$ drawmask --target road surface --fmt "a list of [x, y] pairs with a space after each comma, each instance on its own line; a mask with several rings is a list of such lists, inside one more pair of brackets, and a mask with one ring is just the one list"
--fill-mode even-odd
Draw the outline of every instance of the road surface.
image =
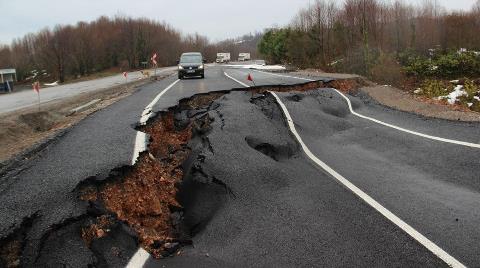
[[[45, 103], [75, 96], [84, 93], [121, 85], [126, 82], [125, 77], [121, 74], [111, 76], [98, 79], [73, 83], [52, 87], [42, 87], [41, 92], [41, 103]], [[9, 94], [0, 94], [0, 114], [13, 111], [24, 108], [30, 107], [38, 104], [38, 99], [36, 94], [32, 91], [20, 91]], [[128, 81], [132, 81], [142, 79], [143, 75], [138, 71], [128, 73]], [[157, 71], [159, 74], [174, 70], [176, 67], [169, 67], [165, 68], [159, 68]]]
[[[134, 239], [122, 232], [89, 249], [78, 235], [77, 221], [82, 219], [86, 208], [75, 192], [76, 186], [88, 178], [107, 179], [112, 169], [131, 165], [139, 134], [134, 128], [145, 109], [161, 92], [165, 92], [152, 107], [153, 112], [163, 111], [177, 104], [180, 99], [202, 93], [240, 88], [251, 85], [245, 78], [251, 72], [257, 85], [297, 84], [306, 82], [306, 78], [211, 66], [206, 69], [206, 79], [190, 79], [178, 81], [175, 76], [144, 86], [132, 95], [85, 119], [32, 158], [24, 161], [14, 170], [2, 177], [0, 183], [0, 237], [4, 238], [13, 233], [26, 240], [21, 263], [27, 266], [81, 266], [100, 263], [111, 266], [220, 267], [358, 266], [363, 267], [446, 267], [450, 265], [480, 266], [480, 176], [480, 149], [424, 137], [415, 133], [478, 145], [480, 141], [480, 124], [429, 119], [383, 107], [363, 95], [348, 96], [355, 111], [378, 122], [353, 115], [342, 95], [332, 89], [322, 89], [306, 92], [279, 93], [278, 97], [291, 117], [293, 125], [309, 152], [418, 233], [413, 235], [360, 196], [319, 165], [304, 151], [286, 123], [285, 113], [272, 94], [254, 95], [239, 91], [228, 94], [217, 100], [210, 115], [214, 117], [207, 147], [193, 148], [193, 152], [202, 155], [202, 176], [214, 177], [224, 185], [205, 185], [194, 189], [192, 195], [178, 197], [185, 200], [185, 221], [193, 226], [193, 246], [183, 248], [177, 256], [157, 261], [142, 252]], [[199, 174], [193, 173], [188, 177], [194, 185], [200, 181]], [[431, 244], [419, 239], [418, 235], [424, 236]], [[389, 123], [396, 128], [383, 125], [379, 122]]]

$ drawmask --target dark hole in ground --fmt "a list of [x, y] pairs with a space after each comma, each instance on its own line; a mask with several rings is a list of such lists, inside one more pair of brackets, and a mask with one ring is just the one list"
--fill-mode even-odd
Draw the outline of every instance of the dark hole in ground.
[[298, 144], [272, 144], [268, 142], [260, 140], [260, 139], [252, 137], [246, 137], [245, 140], [250, 147], [271, 158], [276, 161], [282, 161], [290, 158], [295, 155], [298, 151]]
[[298, 94], [294, 94], [294, 95], [287, 97], [287, 99], [295, 102], [299, 102], [305, 97], [303, 96]]

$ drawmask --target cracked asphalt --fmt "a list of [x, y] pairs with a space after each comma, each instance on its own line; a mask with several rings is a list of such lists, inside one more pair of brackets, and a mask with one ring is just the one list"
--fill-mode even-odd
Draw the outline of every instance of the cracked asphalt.
[[[305, 156], [289, 131], [279, 108], [272, 97], [242, 92], [233, 92], [218, 99], [208, 113], [213, 120], [207, 142], [192, 142], [192, 168], [185, 176], [185, 190], [178, 196], [185, 208], [184, 217], [192, 236], [192, 246], [182, 248], [177, 256], [160, 260], [149, 259], [145, 266], [186, 267], [289, 267], [293, 266], [428, 267], [442, 267], [446, 264], [316, 166]], [[396, 131], [353, 116], [348, 111], [346, 102], [330, 88], [302, 93], [279, 93], [291, 114], [301, 136], [314, 154], [409, 224], [467, 266], [480, 266], [480, 239], [479, 150], [425, 139]], [[177, 79], [173, 76], [141, 88], [130, 96], [92, 115], [60, 136], [35, 156], [18, 164], [17, 168], [0, 178], [0, 239], [20, 231], [25, 241], [21, 264], [26, 267], [66, 265], [79, 268], [94, 262], [99, 266], [125, 266], [139, 246], [124, 227], [116, 225], [114, 235], [88, 249], [76, 232], [87, 207], [79, 200], [75, 189], [86, 178], [107, 179], [113, 169], [130, 165], [136, 136], [135, 127], [143, 110], [157, 94]], [[396, 111], [377, 104], [365, 96], [350, 96], [357, 112], [403, 127], [428, 134], [476, 143], [480, 141], [480, 124], [434, 120]], [[200, 93], [229, 90], [243, 87], [225, 76], [223, 71], [246, 84], [247, 72], [252, 72], [257, 85], [295, 84], [306, 81], [240, 69], [226, 69], [217, 66], [206, 68], [206, 80], [194, 79], [182, 80], [166, 93], [152, 109], [155, 113], [176, 105], [179, 100]]]

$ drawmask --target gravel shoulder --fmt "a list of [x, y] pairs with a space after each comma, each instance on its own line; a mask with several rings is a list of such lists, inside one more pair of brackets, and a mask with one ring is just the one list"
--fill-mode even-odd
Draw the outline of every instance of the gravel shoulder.
[[410, 112], [428, 117], [457, 121], [474, 122], [480, 122], [480, 113], [469, 111], [465, 111], [456, 106], [449, 106], [417, 98], [405, 92], [393, 87], [387, 86], [378, 86], [373, 86], [361, 88], [361, 91], [366, 93], [380, 104], [402, 111]]

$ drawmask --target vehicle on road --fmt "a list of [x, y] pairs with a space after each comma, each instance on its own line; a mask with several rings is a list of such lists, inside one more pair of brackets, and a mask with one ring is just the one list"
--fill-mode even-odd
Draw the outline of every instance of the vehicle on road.
[[239, 53], [238, 61], [247, 61], [251, 60], [251, 54], [249, 53]]
[[217, 53], [216, 63], [226, 63], [230, 62], [231, 58], [231, 54], [229, 53]]
[[186, 77], [198, 77], [205, 78], [204, 70], [205, 68], [204, 64], [205, 60], [200, 52], [190, 52], [188, 53], [183, 53], [180, 58], [178, 62], [178, 79], [182, 79]]

